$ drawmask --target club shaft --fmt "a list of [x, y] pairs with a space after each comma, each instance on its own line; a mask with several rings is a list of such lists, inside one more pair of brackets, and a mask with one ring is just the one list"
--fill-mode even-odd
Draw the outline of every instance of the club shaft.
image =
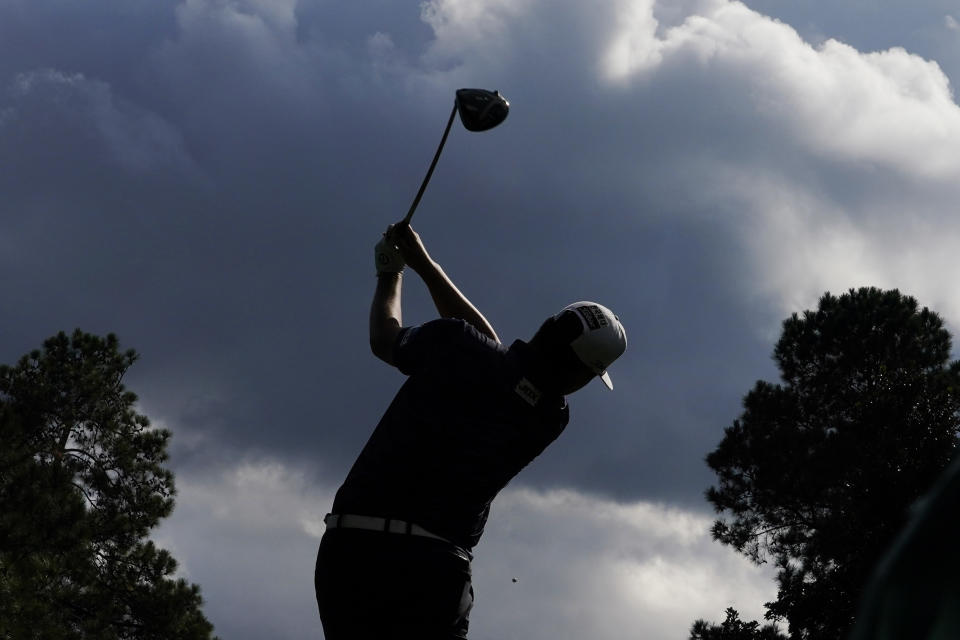
[[415, 198], [401, 224], [408, 225], [420, 201], [430, 179], [443, 149], [456, 114], [457, 110], [457, 104], [455, 100], [454, 105], [447, 123], [442, 138], [424, 179], [417, 193]]

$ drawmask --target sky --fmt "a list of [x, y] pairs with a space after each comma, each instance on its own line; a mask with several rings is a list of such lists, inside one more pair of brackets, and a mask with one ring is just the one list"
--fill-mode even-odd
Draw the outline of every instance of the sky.
[[[4, 300], [0, 361], [10, 363], [61, 329], [115, 334], [141, 356], [125, 380], [154, 424], [172, 430], [170, 465], [177, 477], [177, 509], [152, 535], [180, 561], [180, 574], [201, 586], [208, 616], [224, 640], [322, 638], [311, 582], [315, 552], [332, 496], [404, 377], [369, 353], [366, 320], [374, 285], [373, 246], [387, 225], [403, 217], [422, 180], [459, 87], [499, 89], [512, 103], [508, 120], [486, 134], [455, 127], [413, 223], [429, 251], [507, 341], [529, 338], [544, 318], [577, 299], [611, 306], [627, 328], [630, 348], [610, 370], [615, 390], [594, 383], [571, 398], [571, 424], [563, 435], [498, 497], [476, 556], [472, 638], [685, 638], [695, 618], [720, 620], [727, 605], [753, 620], [776, 593], [771, 573], [710, 540], [711, 509], [702, 496], [714, 479], [703, 461], [741, 410], [740, 401], [758, 379], [777, 380], [770, 356], [784, 318], [855, 286], [898, 288], [942, 315], [953, 334], [960, 328], [957, 247], [960, 236], [960, 112], [952, 88], [960, 70], [960, 10], [944, 0], [827, 1], [635, 0], [350, 0], [0, 0], [0, 283]], [[436, 316], [423, 285], [409, 276], [404, 287], [404, 323], [418, 324]]]

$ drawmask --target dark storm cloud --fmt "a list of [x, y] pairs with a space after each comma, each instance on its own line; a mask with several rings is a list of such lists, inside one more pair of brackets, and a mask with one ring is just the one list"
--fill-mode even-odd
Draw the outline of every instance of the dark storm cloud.
[[[627, 326], [632, 348], [612, 369], [616, 392], [591, 388], [573, 400], [574, 421], [565, 436], [522, 479], [542, 486], [573, 485], [623, 498], [640, 497], [697, 503], [709, 477], [702, 463], [755, 378], [772, 375], [768, 355], [780, 318], [793, 309], [780, 301], [810, 300], [827, 277], [806, 278], [802, 252], [795, 270], [767, 267], [791, 232], [764, 214], [776, 193], [810, 204], [856, 218], [881, 197], [862, 185], [904, 185], [889, 176], [905, 167], [949, 173], [949, 145], [928, 147], [920, 164], [896, 135], [886, 147], [833, 122], [816, 95], [834, 79], [873, 73], [895, 89], [900, 78], [917, 78], [919, 116], [954, 118], [935, 73], [901, 51], [865, 64], [855, 50], [816, 51], [790, 31], [734, 3], [691, 3], [706, 17], [690, 22], [679, 10], [623, 1], [608, 11], [589, 11], [576, 3], [431, 3], [266, 3], [189, 1], [174, 5], [93, 4], [81, 12], [58, 3], [5, 4], [0, 149], [5, 164], [2, 261], [10, 311], [2, 350], [8, 362], [57, 329], [113, 331], [144, 356], [129, 378], [149, 414], [175, 429], [176, 463], [187, 466], [258, 451], [319, 461], [329, 483], [341, 477], [402, 379], [368, 354], [365, 321], [372, 282], [370, 247], [386, 224], [402, 216], [421, 179], [459, 85], [499, 87], [514, 105], [509, 119], [493, 132], [475, 135], [456, 127], [415, 221], [433, 253], [507, 340], [529, 337], [544, 317], [575, 299], [597, 299], [618, 311]], [[419, 282], [407, 279], [407, 322], [430, 320], [433, 310]], [[850, 167], [849, 159], [879, 163], [880, 175]], [[831, 273], [835, 254], [827, 251], [813, 275]], [[749, 26], [764, 36], [740, 41], [727, 37]], [[878, 84], [854, 97], [870, 105]], [[778, 74], [778, 61], [798, 74]]]
[[[374, 280], [370, 249], [385, 226], [405, 214], [437, 143], [458, 86], [499, 88], [513, 103], [509, 119], [491, 133], [471, 134], [456, 125], [414, 222], [432, 253], [507, 340], [529, 337], [546, 315], [577, 299], [595, 299], [615, 309], [626, 325], [631, 347], [611, 369], [615, 391], [593, 385], [574, 396], [569, 430], [513, 484], [499, 520], [495, 504], [485, 580], [496, 590], [511, 554], [537, 546], [546, 554], [521, 567], [556, 589], [516, 592], [525, 613], [502, 616], [519, 635], [535, 636], [538, 613], [565, 610], [572, 598], [594, 598], [583, 608], [611, 614], [584, 624], [581, 636], [620, 637], [603, 620], [632, 620], [637, 607], [659, 621], [637, 629], [663, 638], [681, 635], [694, 614], [663, 604], [695, 597], [687, 586], [717, 583], [694, 565], [726, 566], [707, 541], [702, 493], [712, 479], [703, 462], [756, 378], [777, 378], [769, 355], [784, 316], [814, 305], [819, 294], [862, 285], [897, 286], [959, 323], [960, 299], [955, 292], [960, 119], [947, 79], [960, 51], [943, 2], [836, 5], [749, 3], [788, 22], [777, 22], [737, 2], [618, 0], [597, 6], [575, 0], [302, 1], [186, 0], [182, 2], [17, 0], [0, 4], [0, 281], [5, 298], [0, 361], [10, 362], [59, 329], [113, 332], [142, 355], [127, 379], [149, 417], [174, 431], [172, 465], [183, 483], [168, 542], [190, 577], [202, 583], [220, 629], [308, 638], [317, 628], [307, 583], [262, 593], [295, 574], [307, 582], [319, 515], [403, 378], [368, 353], [366, 318]], [[404, 288], [407, 323], [429, 321], [435, 313], [422, 285], [410, 276]], [[764, 600], [744, 579], [701, 602], [708, 617], [746, 592], [744, 606]], [[687, 538], [675, 549], [657, 528], [679, 522]], [[572, 573], [596, 564], [605, 567], [587, 584]], [[590, 530], [555, 536], [571, 520]], [[611, 583], [620, 589], [621, 599], [601, 596]]]

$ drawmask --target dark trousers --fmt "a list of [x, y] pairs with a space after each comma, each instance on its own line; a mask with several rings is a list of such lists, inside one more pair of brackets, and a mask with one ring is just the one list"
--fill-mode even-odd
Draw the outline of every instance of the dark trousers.
[[360, 640], [390, 638], [415, 638], [419, 640], [453, 640], [467, 638], [469, 612], [473, 603], [470, 562], [446, 543], [425, 537], [354, 529], [331, 529], [324, 534], [319, 547], [315, 576], [316, 597], [326, 640]]

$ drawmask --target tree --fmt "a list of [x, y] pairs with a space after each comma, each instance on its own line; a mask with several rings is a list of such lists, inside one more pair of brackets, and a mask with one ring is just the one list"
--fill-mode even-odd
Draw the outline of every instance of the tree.
[[820, 299], [818, 309], [789, 317], [773, 353], [783, 384], [759, 381], [743, 400], [744, 413], [726, 430], [719, 446], [706, 458], [719, 483], [707, 491], [707, 497], [720, 515], [712, 527], [713, 537], [760, 563], [773, 559], [777, 568], [778, 596], [765, 607], [767, 620], [787, 619], [792, 640], [839, 640], [851, 626], [862, 591], [878, 559], [905, 522], [909, 508], [947, 466], [957, 445], [960, 428], [960, 363], [950, 361], [951, 338], [939, 316], [898, 291], [863, 288], [835, 297], [827, 293]]
[[145, 538], [151, 529], [172, 512], [174, 491], [173, 473], [163, 467], [170, 432], [150, 428], [148, 419], [133, 410], [137, 397], [122, 384], [123, 376], [138, 356], [132, 351], [121, 352], [115, 335], [103, 338], [77, 331], [70, 336], [60, 332], [13, 366], [0, 367], [0, 534], [0, 638], [88, 639], [178, 639], [211, 638], [212, 627], [200, 610], [202, 602], [198, 587], [170, 577], [176, 569], [175, 559]]
[[691, 630], [690, 640], [780, 640], [784, 637], [777, 630], [775, 625], [769, 624], [762, 626], [756, 621], [744, 622], [739, 619], [739, 613], [731, 607], [726, 609], [726, 619], [719, 625], [711, 625], [705, 621], [701, 620], [696, 621]]

